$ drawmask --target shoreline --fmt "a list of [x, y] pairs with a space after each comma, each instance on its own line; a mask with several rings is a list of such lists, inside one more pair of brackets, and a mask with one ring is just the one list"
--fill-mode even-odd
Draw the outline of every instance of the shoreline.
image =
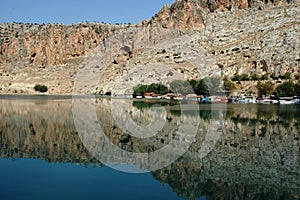
[[[176, 102], [182, 102], [179, 104], [196, 104], [197, 101], [193, 100], [185, 99], [175, 100], [177, 99], [158, 99], [152, 98], [154, 99], [140, 98], [130, 98], [126, 96], [121, 96], [89, 95], [81, 95], [61, 94], [0, 94], [0, 100], [62, 100], [83, 99], [92, 99], [90, 98], [98, 99], [102, 98], [105, 99], [125, 99], [134, 101], [139, 102], [139, 101], [144, 102]], [[212, 102], [208, 103], [200, 104], [203, 105], [207, 104], [208, 105], [214, 104], [214, 105], [218, 104], [222, 105], [223, 104], [232, 104], [247, 105], [251, 104], [264, 105], [299, 105], [299, 103], [288, 104], [272, 103], [243, 103], [233, 102], [235, 103], [229, 102]]]

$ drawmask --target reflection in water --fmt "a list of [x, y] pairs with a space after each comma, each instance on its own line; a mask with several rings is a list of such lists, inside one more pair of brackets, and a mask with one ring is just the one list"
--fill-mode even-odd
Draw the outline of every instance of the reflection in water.
[[96, 164], [100, 163], [90, 155], [86, 150], [77, 134], [72, 118], [71, 107], [71, 100], [48, 100], [36, 99], [34, 100], [30, 99], [8, 100], [2, 99], [0, 102], [1, 108], [0, 123], [0, 144], [1, 149], [0, 154], [2, 158], [40, 158], [51, 162], [92, 163]]
[[[300, 185], [299, 132], [300, 112], [298, 106], [258, 105], [227, 105], [226, 109], [219, 105], [200, 105], [199, 111], [195, 111], [198, 105], [185, 104], [180, 106], [175, 102], [171, 102], [122, 100], [112, 108], [112, 103], [110, 99], [101, 98], [95, 101], [95, 108], [99, 123], [105, 134], [114, 145], [126, 151], [147, 153], [162, 148], [173, 140], [183, 118], [193, 121], [197, 121], [197, 133], [191, 145], [186, 153], [172, 164], [156, 171], [152, 172], [153, 177], [161, 182], [170, 185], [177, 194], [185, 199], [195, 199], [205, 196], [210, 199], [300, 199]], [[89, 163], [96, 165], [102, 165], [87, 151], [76, 130], [72, 116], [72, 99], [61, 100], [35, 100], [31, 99], [11, 100], [2, 99], [0, 102], [2, 111], [0, 117], [0, 158], [37, 158], [46, 160], [50, 162]], [[153, 128], [158, 134], [145, 138], [130, 135], [129, 127], [121, 123], [125, 116], [140, 126], [146, 126], [153, 123], [153, 117], [163, 122], [160, 126], [163, 131], [158, 131]], [[213, 132], [217, 133], [213, 140], [208, 140], [215, 144], [203, 157], [203, 146], [207, 144], [207, 139]], [[123, 101], [127, 106], [126, 113], [116, 112]]]

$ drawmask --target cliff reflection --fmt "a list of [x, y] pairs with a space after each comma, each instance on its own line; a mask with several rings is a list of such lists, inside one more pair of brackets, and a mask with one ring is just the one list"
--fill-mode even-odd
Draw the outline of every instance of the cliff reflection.
[[43, 159], [49, 162], [92, 163], [97, 163], [97, 162], [84, 147], [77, 133], [72, 119], [71, 106], [71, 99], [67, 100], [53, 100], [31, 99], [2, 99], [0, 102], [1, 109], [0, 122], [0, 156], [3, 158], [30, 158]]
[[[175, 138], [173, 132], [178, 129], [183, 118], [199, 122], [197, 129], [197, 134], [187, 152], [172, 164], [159, 170], [152, 172], [153, 177], [163, 183], [169, 184], [178, 195], [186, 199], [196, 199], [204, 195], [209, 199], [300, 199], [300, 187], [299, 130], [300, 114], [298, 106], [256, 105], [227, 105], [227, 107], [207, 105], [200, 105], [199, 111], [195, 111], [198, 105], [180, 105], [176, 102], [172, 102], [120, 100], [114, 105], [110, 99], [101, 98], [95, 101], [96, 113], [100, 124], [106, 135], [113, 144], [124, 150], [131, 152], [150, 152], [161, 148]], [[72, 100], [4, 100], [0, 101], [2, 111], [0, 117], [0, 158], [36, 158], [54, 162], [89, 163], [101, 163], [91, 155], [82, 142], [75, 128], [72, 113]], [[138, 125], [151, 127], [153, 123], [152, 118], [165, 122], [157, 125], [162, 131], [155, 130], [157, 134], [147, 138], [141, 138], [130, 135], [125, 123], [128, 116]], [[212, 134], [214, 131], [220, 133], [213, 147], [205, 156], [201, 156], [204, 143], [208, 135]], [[122, 107], [122, 103], [127, 104], [126, 111]]]

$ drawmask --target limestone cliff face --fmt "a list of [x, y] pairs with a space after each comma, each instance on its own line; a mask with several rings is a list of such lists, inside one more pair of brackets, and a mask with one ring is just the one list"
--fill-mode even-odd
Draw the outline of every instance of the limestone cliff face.
[[24, 24], [12, 23], [10, 24], [2, 24], [0, 27], [1, 40], [0, 38], [0, 62], [1, 66], [5, 65], [9, 65], [12, 63], [19, 63], [19, 67], [30, 66], [55, 66], [65, 64], [70, 59], [86, 55], [90, 50], [95, 48], [106, 37], [122, 27], [123, 26], [101, 24], [97, 23], [92, 24], [88, 23], [84, 23], [65, 26], [66, 25], [50, 24], [43, 25], [35, 24]]
[[173, 5], [169, 6], [167, 5], [163, 7], [163, 9], [152, 18], [152, 22], [157, 22], [164, 27], [169, 28], [180, 28], [184, 29], [197, 28], [201, 28], [205, 26], [205, 20], [208, 14], [212, 12], [216, 12], [220, 11], [222, 12], [229, 11], [237, 9], [246, 9], [250, 8], [257, 9], [263, 9], [267, 6], [286, 5], [296, 1], [284, 0], [275, 0], [271, 1], [265, 0], [212, 0], [177, 0]]
[[[83, 23], [72, 25], [45, 24], [47, 25], [13, 23], [0, 25], [0, 93], [34, 93], [33, 86], [39, 82], [48, 86], [50, 94], [71, 94], [79, 70], [89, 62], [94, 63], [88, 71], [101, 71], [102, 75], [92, 89], [87, 90], [91, 93], [102, 93], [111, 92], [115, 94], [128, 94], [132, 92], [132, 87], [141, 83], [161, 82], [167, 84], [173, 79], [182, 78], [186, 79], [210, 76], [214, 72], [223, 76], [231, 76], [235, 74], [250, 73], [282, 75], [287, 71], [294, 73], [299, 73], [300, 51], [299, 35], [300, 31], [300, 12], [298, 0], [241, 0], [209, 0], [205, 1], [195, 0], [176, 0], [172, 6], [165, 5], [152, 19], [141, 22], [135, 25], [112, 25], [100, 23]], [[103, 64], [103, 53], [111, 45], [110, 60]], [[249, 83], [245, 88], [250, 90], [253, 84]], [[98, 64], [92, 61], [98, 59]]]

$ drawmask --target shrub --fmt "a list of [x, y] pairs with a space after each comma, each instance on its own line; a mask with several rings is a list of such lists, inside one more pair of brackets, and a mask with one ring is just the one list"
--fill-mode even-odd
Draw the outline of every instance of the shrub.
[[248, 74], [242, 74], [240, 75], [236, 75], [231, 78], [232, 81], [249, 81], [250, 80], [250, 76], [249, 78]]
[[259, 75], [256, 73], [252, 73], [251, 76], [251, 80], [256, 81], [260, 79]]
[[236, 85], [231, 81], [227, 79], [224, 79], [224, 87], [227, 95], [228, 95], [233, 91], [236, 89]]
[[269, 78], [269, 74], [267, 73], [265, 74], [263, 74], [260, 78], [260, 80], [268, 80]]
[[260, 95], [271, 95], [274, 91], [274, 87], [272, 82], [268, 81], [268, 82], [262, 84], [261, 82], [258, 82], [257, 87], [258, 91]]
[[300, 74], [296, 74], [295, 77], [296, 81], [297, 79], [299, 83], [300, 79]]
[[273, 73], [273, 75], [272, 73], [270, 77], [274, 80], [278, 80], [280, 78], [277, 76]]
[[248, 75], [249, 74], [242, 74], [241, 77], [241, 81], [249, 81], [250, 79]]
[[48, 91], [48, 87], [44, 85], [38, 84], [37, 83], [34, 87], [35, 91], [42, 92], [43, 93]]
[[291, 78], [291, 72], [287, 72], [281, 77], [286, 80], [292, 79]]

